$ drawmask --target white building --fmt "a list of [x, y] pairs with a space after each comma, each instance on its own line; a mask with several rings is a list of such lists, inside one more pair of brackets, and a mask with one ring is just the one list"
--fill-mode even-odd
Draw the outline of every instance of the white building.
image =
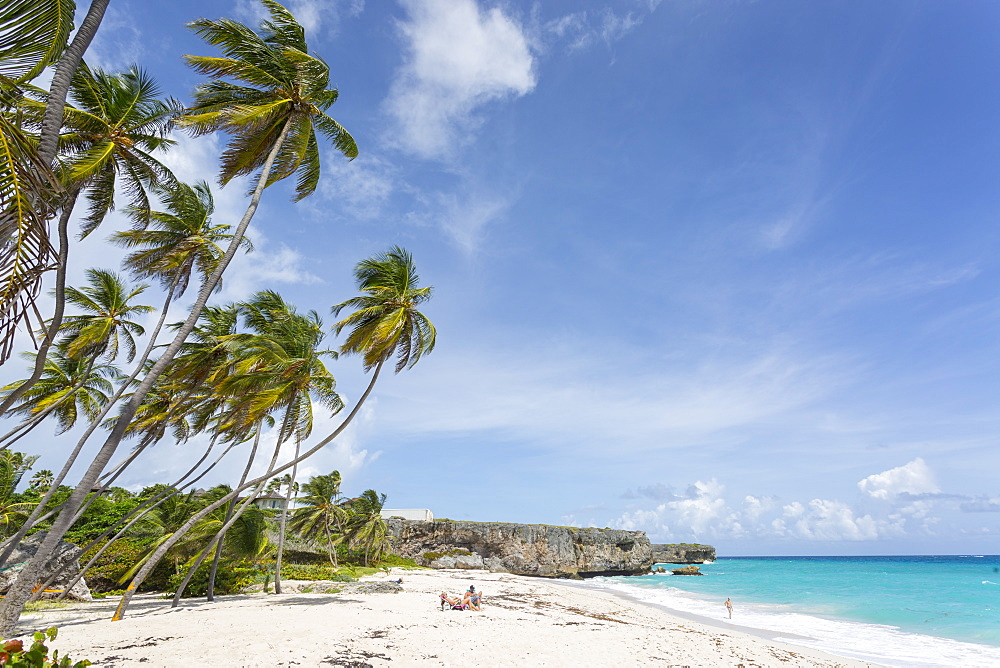
[[433, 521], [433, 513], [428, 509], [381, 509], [381, 516], [385, 519], [396, 517], [407, 520], [428, 521]]

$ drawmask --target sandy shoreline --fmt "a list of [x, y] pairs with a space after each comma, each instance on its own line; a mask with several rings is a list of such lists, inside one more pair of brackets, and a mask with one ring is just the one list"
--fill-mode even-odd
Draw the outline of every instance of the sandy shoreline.
[[[500, 666], [606, 666], [630, 664], [673, 666], [866, 666], [871, 664], [834, 656], [687, 619], [608, 592], [564, 586], [546, 580], [479, 571], [394, 571], [388, 578], [404, 578], [403, 594], [260, 594], [220, 597], [213, 605], [195, 598], [170, 611], [169, 602], [156, 596], [138, 597], [123, 622], [109, 622], [116, 598], [23, 616], [21, 625], [26, 631], [56, 625], [61, 632], [54, 646], [75, 659], [87, 658], [102, 666], [374, 666], [449, 666], [476, 663]], [[483, 612], [440, 610], [438, 595], [442, 590], [458, 596], [472, 582], [485, 594]]]

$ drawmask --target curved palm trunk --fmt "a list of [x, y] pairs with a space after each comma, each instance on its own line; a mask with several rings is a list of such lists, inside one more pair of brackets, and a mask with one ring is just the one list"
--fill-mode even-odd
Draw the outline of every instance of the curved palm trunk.
[[172, 537], [155, 551], [133, 578], [121, 599], [112, 619], [114, 621], [121, 620], [137, 589], [165, 555], [182, 537], [204, 517], [236, 496], [244, 489], [251, 486], [264, 484], [275, 475], [286, 470], [310, 457], [328, 444], [341, 434], [352, 421], [370, 394], [379, 376], [385, 361], [384, 357], [375, 368], [371, 381], [351, 412], [333, 432], [314, 446], [296, 458], [276, 469], [270, 469], [261, 476], [247, 483], [198, 512], [176, 531]]
[[[232, 444], [204, 471], [194, 479], [182, 485], [183, 481], [208, 457], [214, 447], [216, 441], [214, 437], [209, 447], [198, 462], [169, 488], [144, 501], [83, 548], [81, 554], [85, 553], [92, 549], [102, 540], [117, 531], [113, 537], [80, 569], [77, 575], [56, 599], [61, 601], [73, 586], [81, 579], [85, 577], [87, 572], [113, 543], [123, 536], [140, 520], [168, 499], [183, 492], [187, 488], [196, 483], [214, 468], [236, 444]], [[39, 592], [49, 589], [54, 582], [71, 563], [67, 562], [63, 567], [55, 571], [39, 590]], [[38, 594], [34, 594], [29, 600], [35, 600]]]
[[[221, 533], [213, 559], [209, 576], [206, 597], [209, 602], [214, 601], [214, 586], [225, 536], [225, 531]], [[254, 443], [246, 466], [239, 482], [239, 486], [245, 482], [253, 463], [260, 438], [262, 424], [258, 423]], [[224, 525], [231, 519], [238, 499], [234, 498], [230, 503], [227, 509], [223, 523]], [[191, 574], [195, 571], [191, 570], [188, 577], [178, 591], [173, 605], [176, 606]]]
[[[59, 247], [55, 289], [55, 305], [51, 321], [37, 353], [32, 375], [19, 387], [0, 403], [0, 416], [4, 413], [29, 389], [36, 383], [43, 373], [45, 361], [48, 353], [62, 323], [65, 309], [65, 291], [69, 244], [68, 235], [68, 223], [80, 191], [78, 187], [70, 194], [61, 214], [58, 226]], [[52, 162], [50, 157], [45, 163]]]
[[[250, 506], [266, 485], [262, 481], [236, 511], [227, 515], [221, 528], [206, 547], [199, 555], [186, 574], [176, 593], [172, 602], [172, 608], [177, 606], [186, 588], [194, 574], [214, 547], [216, 557], [221, 554], [223, 540], [228, 530]], [[276, 447], [268, 468], [273, 468], [280, 451], [280, 442]], [[245, 478], [254, 459], [251, 455], [241, 485], [245, 482]], [[231, 510], [238, 497], [234, 497], [230, 506]]]
[[0, 604], [0, 636], [8, 636], [12, 633], [33, 585], [58, 544], [72, 524], [73, 518], [92, 487], [114, 454], [123, 437], [127, 427], [145, 396], [156, 380], [176, 354], [196, 323], [206, 303], [241, 244], [250, 221], [257, 209], [274, 161], [287, 136], [290, 126], [286, 124], [261, 169], [261, 173], [247, 209], [234, 233], [230, 244], [218, 265], [203, 285], [188, 318], [178, 330], [173, 340], [147, 374], [125, 406], [114, 428], [67, 501], [67, 505], [56, 519], [35, 555], [25, 567]]
[[[275, 569], [275, 594], [281, 594], [281, 569], [285, 537], [288, 511], [291, 499], [297, 471], [297, 464], [293, 464], [291, 476], [289, 480], [288, 489], [286, 493], [285, 504], [282, 512], [279, 531], [279, 540], [277, 550]], [[296, 436], [296, 441], [295, 456], [292, 461], [298, 458], [300, 450], [300, 441]]]
[[[53, 481], [45, 495], [15, 535], [0, 554], [0, 566], [4, 565], [16, 547], [31, 528], [40, 521], [39, 517], [43, 511], [45, 506], [57, 490], [78, 457], [89, 437], [96, 429], [127, 388], [137, 377], [155, 346], [158, 335], [165, 321], [167, 312], [179, 279], [177, 275], [168, 289], [168, 294], [159, 321], [150, 336], [150, 340], [132, 375], [122, 383], [116, 393], [112, 396], [98, 415], [91, 423], [64, 464], [63, 468]], [[74, 518], [74, 522], [80, 517], [99, 494], [84, 502]], [[124, 465], [131, 463], [146, 446], [142, 446], [132, 453]], [[84, 378], [73, 391], [74, 392], [82, 385], [96, 361], [96, 357], [90, 364]], [[112, 480], [103, 485], [102, 490], [107, 488], [125, 468], [120, 466]], [[65, 397], [48, 409], [53, 410]], [[19, 438], [29, 432], [34, 425], [18, 437]], [[47, 414], [43, 412], [38, 421]], [[59, 317], [61, 321], [62, 315], [60, 307]]]
[[51, 164], [56, 157], [58, 135], [63, 123], [63, 117], [66, 100], [71, 81], [85, 53], [98, 29], [110, 0], [92, 0], [89, 10], [74, 37], [58, 61], [52, 80], [40, 130], [38, 150], [39, 156], [46, 165]]
[[[233, 443], [220, 454], [213, 463], [197, 477], [182, 486], [178, 487], [188, 475], [202, 463], [211, 451], [211, 446], [193, 468], [172, 485], [173, 491], [165, 490], [137, 506], [127, 515], [117, 522], [112, 527], [90, 542], [83, 549], [83, 553], [87, 552], [117, 529], [128, 519], [127, 524], [118, 531], [80, 570], [56, 600], [62, 600], [73, 586], [87, 575], [87, 573], [114, 542], [126, 534], [137, 522], [157, 508], [168, 499], [181, 493], [186, 489], [206, 476], [237, 444]], [[49, 589], [67, 567], [69, 563], [52, 574], [39, 591]], [[29, 600], [35, 600], [38, 596], [36, 592]], [[135, 512], [139, 514], [129, 519]], [[213, 438], [212, 445], [216, 444]]]

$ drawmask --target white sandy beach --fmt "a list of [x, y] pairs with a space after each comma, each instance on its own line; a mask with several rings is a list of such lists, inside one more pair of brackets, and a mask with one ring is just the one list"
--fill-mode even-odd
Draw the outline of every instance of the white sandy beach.
[[[478, 571], [410, 571], [395, 569], [387, 578], [403, 578], [403, 594], [258, 594], [220, 597], [212, 604], [193, 598], [174, 611], [160, 596], [137, 596], [125, 621], [109, 622], [116, 598], [23, 616], [21, 626], [30, 630], [56, 625], [61, 631], [53, 646], [77, 660], [87, 658], [102, 666], [396, 666], [458, 666], [472, 663], [501, 666], [609, 666], [630, 665], [695, 666], [865, 666], [869, 664], [770, 641], [738, 631], [695, 622], [608, 593], [569, 587], [541, 579]], [[482, 612], [439, 610], [439, 592], [460, 595], [471, 582], [485, 594]]]

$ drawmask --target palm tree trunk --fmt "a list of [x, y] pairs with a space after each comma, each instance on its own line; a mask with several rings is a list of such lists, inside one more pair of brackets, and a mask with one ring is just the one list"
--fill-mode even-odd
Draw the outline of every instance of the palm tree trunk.
[[331, 442], [350, 424], [373, 389], [385, 362], [384, 357], [375, 368], [371, 381], [351, 412], [333, 432], [314, 446], [296, 458], [276, 469], [270, 469], [261, 476], [250, 481], [198, 512], [176, 531], [173, 536], [156, 550], [132, 579], [121, 599], [112, 619], [114, 621], [121, 620], [137, 589], [168, 551], [194, 526], [204, 517], [236, 496], [245, 488], [264, 483], [272, 477], [307, 459]]
[[209, 298], [241, 244], [247, 228], [257, 209], [274, 161], [287, 136], [290, 126], [286, 123], [263, 166], [248, 207], [232, 237], [231, 242], [218, 265], [203, 285], [187, 319], [177, 332], [173, 340], [147, 374], [125, 406], [112, 431], [67, 501], [67, 505], [56, 519], [35, 555], [25, 567], [0, 604], [0, 636], [9, 637], [12, 633], [33, 585], [62, 538], [71, 526], [74, 516], [120, 444], [126, 429], [148, 391], [179, 350], [196, 323]]
[[[188, 483], [182, 485], [183, 481], [208, 457], [216, 442], [217, 438], [213, 437], [211, 444], [202, 457], [191, 469], [167, 489], [141, 503], [112, 526], [84, 547], [81, 554], [85, 553], [92, 549], [102, 540], [117, 530], [115, 534], [79, 571], [75, 579], [68, 584], [56, 600], [62, 600], [68, 592], [80, 579], [84, 578], [87, 572], [113, 543], [127, 533], [132, 526], [168, 499], [194, 484], [212, 470], [237, 443], [230, 444], [216, 460], [199, 475]], [[39, 591], [49, 588], [70, 563], [68, 561], [64, 566], [53, 573]], [[35, 600], [38, 595], [33, 595], [30, 600]]]
[[327, 546], [328, 556], [331, 562], [331, 564], [335, 570], [338, 566], [335, 554], [335, 547], [333, 544], [332, 536], [329, 529], [329, 523], [328, 522], [323, 525], [324, 527], [327, 539]]
[[[222, 547], [225, 537], [225, 533], [221, 531], [222, 535], [219, 539], [218, 546], [215, 552], [210, 572], [207, 589], [206, 596], [208, 602], [214, 602], [214, 586], [218, 568], [221, 557]], [[246, 466], [242, 474], [239, 485], [243, 484], [248, 476], [252, 464], [254, 460], [260, 437], [262, 425], [258, 422], [254, 443]], [[231, 518], [237, 502], [236, 498], [230, 501], [225, 515], [224, 524]], [[175, 606], [183, 590], [183, 585], [178, 591], [178, 595], [175, 599]]]
[[[288, 489], [286, 493], [285, 504], [281, 516], [275, 568], [275, 594], [281, 594], [281, 568], [286, 529], [288, 511], [290, 503], [297, 470], [297, 464], [293, 464], [291, 476], [288, 485]], [[298, 437], [296, 437], [295, 458], [294, 456], [293, 461], [299, 456], [300, 444]]]
[[[55, 305], [51, 321], [37, 353], [32, 375], [0, 403], [0, 415], [4, 414], [22, 395], [36, 383], [43, 373], [47, 355], [62, 323], [65, 309], [65, 291], [69, 244], [68, 233], [68, 223], [81, 189], [77, 188], [70, 193], [61, 213], [58, 229], [59, 245], [55, 289]], [[50, 157], [46, 163], [52, 162]]]
[[[0, 567], [5, 564], [10, 555], [23, 537], [37, 522], [40, 514], [68, 473], [89, 437], [101, 422], [129, 385], [138, 375], [155, 346], [157, 336], [165, 321], [166, 314], [180, 276], [177, 276], [169, 288], [166, 302], [157, 325], [151, 334], [149, 343], [131, 376], [121, 384], [117, 392], [111, 397], [97, 417], [93, 420], [64, 465], [58, 476], [56, 476], [45, 495], [15, 535], [0, 554]], [[74, 523], [99, 494], [83, 504], [76, 514]], [[74, 392], [82, 385], [96, 361], [96, 357], [91, 362], [80, 383], [73, 391]], [[146, 447], [142, 446], [132, 453], [127, 461], [129, 464]], [[47, 410], [51, 411], [67, 397], [63, 397]], [[61, 241], [65, 232], [61, 219], [60, 224], [61, 232], [60, 237]], [[62, 309], [57, 306], [58, 315], [61, 321]], [[109, 487], [114, 478], [101, 488]], [[48, 412], [37, 417], [39, 422]], [[63, 291], [65, 280], [65, 272], [63, 272]], [[79, 191], [73, 194], [74, 201]], [[29, 432], [25, 431], [17, 439]]]
[[[195, 573], [215, 545], [217, 555], [221, 554], [222, 542], [227, 531], [249, 507], [264, 488], [265, 483], [260, 483], [237, 510], [226, 518], [221, 528], [212, 539], [207, 547], [201, 553], [189, 569], [175, 594], [171, 607], [177, 607], [184, 591]], [[276, 447], [268, 468], [273, 468], [280, 451], [280, 442]], [[244, 476], [244, 481], [253, 460], [252, 452]], [[234, 497], [234, 501], [239, 497]]]
[[66, 100], [71, 81], [84, 55], [99, 27], [110, 0], [92, 0], [89, 10], [73, 39], [59, 59], [53, 77], [40, 130], [38, 152], [41, 159], [46, 165], [51, 165], [56, 156], [58, 135], [63, 123], [63, 117]]

